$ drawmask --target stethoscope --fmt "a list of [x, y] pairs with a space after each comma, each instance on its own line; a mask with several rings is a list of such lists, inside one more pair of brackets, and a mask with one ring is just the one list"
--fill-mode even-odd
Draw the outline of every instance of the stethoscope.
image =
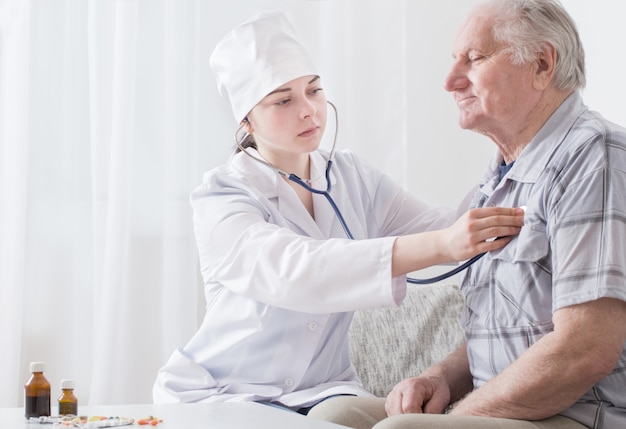
[[[296, 183], [308, 191], [315, 194], [322, 195], [326, 198], [338, 219], [348, 239], [355, 240], [339, 208], [330, 194], [331, 190], [330, 170], [332, 166], [338, 131], [338, 112], [336, 107], [331, 101], [326, 102], [333, 108], [335, 115], [335, 133], [331, 149], [329, 155], [325, 172], [326, 186], [325, 190], [316, 189], [311, 186], [304, 180], [292, 173], [288, 173], [267, 161], [256, 157], [248, 152], [242, 143], [248, 135], [247, 131], [242, 138], [238, 137], [245, 124], [240, 125], [235, 134], [235, 141], [238, 148], [248, 156], [260, 163], [270, 168], [280, 175], [291, 181]], [[483, 256], [486, 252], [477, 255], [451, 270], [440, 275], [424, 279], [418, 279], [407, 277], [407, 282], [414, 284], [432, 284], [446, 279], [466, 269]]]

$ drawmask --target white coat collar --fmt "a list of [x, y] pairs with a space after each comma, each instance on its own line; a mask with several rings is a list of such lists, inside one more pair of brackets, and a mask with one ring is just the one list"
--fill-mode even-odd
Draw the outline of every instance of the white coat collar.
[[[278, 182], [280, 175], [268, 166], [263, 165], [257, 162], [244, 153], [238, 152], [232, 156], [229, 162], [231, 168], [246, 178], [264, 195], [268, 198], [275, 198], [278, 194]], [[249, 155], [261, 159], [260, 155], [255, 149], [249, 148], [246, 150]]]
[[[295, 229], [300, 229], [303, 234], [320, 239], [328, 238], [333, 224], [337, 218], [323, 195], [314, 195], [315, 219], [311, 217], [293, 190], [280, 174], [273, 169], [254, 160], [244, 153], [239, 152], [230, 159], [230, 167], [243, 176], [269, 200], [275, 204], [285, 218], [293, 224]], [[310, 154], [312, 185], [315, 189], [326, 190], [327, 184], [325, 175], [327, 164], [327, 153], [323, 151], [315, 151]], [[331, 168], [330, 178], [331, 186], [335, 184], [337, 179], [335, 174]], [[255, 149], [247, 149], [249, 154], [256, 157], [261, 157]]]
[[[254, 186], [262, 192], [267, 198], [274, 198], [278, 196], [279, 183], [284, 182], [280, 174], [271, 168], [253, 160], [246, 154], [239, 152], [232, 156], [230, 162], [230, 166], [235, 170], [253, 182]], [[326, 182], [325, 173], [327, 165], [327, 158], [328, 154], [324, 151], [318, 150], [310, 154], [312, 185], [317, 189], [326, 190]], [[257, 158], [261, 158], [260, 154], [254, 149], [248, 148], [247, 150], [249, 154]], [[336, 182], [336, 176], [331, 169], [330, 179], [332, 187]]]

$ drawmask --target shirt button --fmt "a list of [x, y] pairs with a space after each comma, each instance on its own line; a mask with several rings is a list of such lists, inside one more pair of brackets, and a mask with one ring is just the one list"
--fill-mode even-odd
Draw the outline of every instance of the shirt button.
[[286, 378], [284, 381], [284, 385], [288, 387], [289, 387], [293, 386], [294, 382], [295, 381], [291, 378]]
[[314, 321], [308, 323], [308, 327], [310, 331], [315, 331], [318, 327], [318, 323]]

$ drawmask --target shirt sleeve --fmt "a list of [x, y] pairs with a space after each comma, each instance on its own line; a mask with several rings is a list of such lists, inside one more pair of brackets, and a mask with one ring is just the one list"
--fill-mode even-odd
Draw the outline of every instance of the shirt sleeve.
[[359, 184], [362, 188], [361, 192], [355, 194], [361, 199], [356, 203], [365, 206], [372, 223], [368, 228], [368, 236], [396, 236], [442, 229], [451, 225], [457, 219], [457, 213], [452, 207], [436, 206], [408, 192], [390, 177], [354, 153], [346, 151], [347, 161], [341, 167], [343, 173], [353, 171], [354, 177], [343, 177], [343, 180]]
[[614, 298], [626, 301], [626, 274], [624, 268], [624, 256], [626, 252], [626, 200], [622, 195], [626, 186], [626, 172], [617, 166], [626, 164], [626, 154], [621, 146], [610, 143], [610, 134], [603, 133], [588, 140], [556, 176], [549, 200], [548, 233], [553, 253], [553, 269], [554, 305], [555, 309], [590, 301], [605, 297]]
[[392, 279], [391, 274], [391, 251], [395, 237], [384, 237], [368, 240], [354, 240], [334, 238], [319, 240], [293, 232], [282, 220], [279, 211], [262, 202], [262, 196], [255, 194], [253, 187], [247, 187], [229, 177], [214, 175], [210, 181], [192, 194], [192, 205], [194, 212], [194, 225], [202, 272], [206, 287], [226, 287], [234, 292], [273, 306], [312, 313], [353, 311], [358, 309], [398, 305], [404, 296], [406, 284], [403, 277]]

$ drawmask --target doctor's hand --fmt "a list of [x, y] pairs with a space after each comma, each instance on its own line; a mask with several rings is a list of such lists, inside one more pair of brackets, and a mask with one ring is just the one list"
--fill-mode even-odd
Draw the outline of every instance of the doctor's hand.
[[410, 413], [418, 413], [441, 414], [450, 402], [450, 389], [443, 378], [423, 375], [418, 377], [406, 379], [398, 383], [389, 394], [386, 399], [385, 408], [388, 416]]
[[500, 249], [510, 242], [513, 236], [518, 235], [524, 222], [524, 210], [520, 208], [490, 207], [471, 209], [463, 215], [451, 226], [443, 230], [441, 236], [443, 248], [448, 250], [447, 257], [452, 261], [461, 261], [482, 253]]
[[511, 236], [519, 234], [524, 221], [524, 210], [519, 208], [487, 207], [474, 209], [467, 212], [448, 228], [403, 236], [397, 237], [394, 243], [392, 261], [392, 277], [394, 277], [427, 267], [443, 263], [463, 261], [481, 253], [499, 249], [505, 246], [511, 240]]

